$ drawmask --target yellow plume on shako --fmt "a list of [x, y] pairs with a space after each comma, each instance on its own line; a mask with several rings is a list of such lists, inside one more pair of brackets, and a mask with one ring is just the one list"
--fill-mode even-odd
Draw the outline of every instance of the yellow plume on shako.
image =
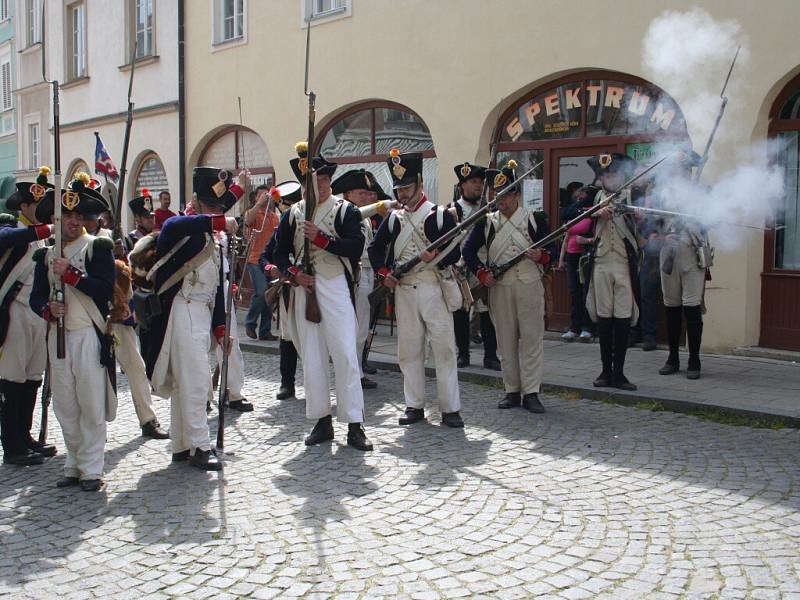
[[306, 157], [308, 153], [308, 144], [306, 141], [302, 141], [295, 144], [295, 150], [298, 156], [302, 158]]
[[510, 159], [507, 163], [507, 167], [513, 170], [517, 168], [518, 164], [514, 159]]
[[82, 171], [75, 174], [74, 179], [81, 182], [86, 186], [90, 185], [91, 180], [91, 176], [87, 173]]

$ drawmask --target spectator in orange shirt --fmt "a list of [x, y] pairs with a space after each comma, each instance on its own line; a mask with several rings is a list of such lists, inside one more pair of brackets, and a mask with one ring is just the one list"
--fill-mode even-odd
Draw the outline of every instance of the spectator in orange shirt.
[[277, 209], [270, 201], [267, 185], [261, 185], [256, 188], [256, 197], [255, 204], [244, 214], [244, 224], [247, 230], [246, 235], [248, 239], [250, 235], [255, 236], [248, 255], [246, 267], [253, 290], [253, 294], [250, 307], [245, 320], [246, 334], [249, 338], [270, 341], [278, 339], [270, 332], [272, 313], [271, 308], [267, 303], [264, 296], [267, 286], [267, 276], [259, 265], [259, 258], [269, 242], [279, 222], [279, 215]]

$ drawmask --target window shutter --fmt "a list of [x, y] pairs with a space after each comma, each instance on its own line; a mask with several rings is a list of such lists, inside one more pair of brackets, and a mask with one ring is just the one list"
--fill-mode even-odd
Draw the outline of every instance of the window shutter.
[[0, 67], [0, 81], [2, 89], [2, 109], [5, 110], [10, 109], [12, 105], [11, 74], [10, 69], [10, 62], [4, 62]]

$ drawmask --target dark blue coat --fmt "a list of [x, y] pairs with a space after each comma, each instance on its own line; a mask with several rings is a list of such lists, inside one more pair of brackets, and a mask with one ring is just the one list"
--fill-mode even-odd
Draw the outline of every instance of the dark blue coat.
[[[156, 290], [183, 265], [203, 250], [206, 242], [205, 234], [213, 234], [212, 217], [208, 215], [188, 215], [171, 217], [165, 221], [159, 233], [156, 245], [156, 260], [160, 260], [179, 242], [186, 237], [190, 238], [164, 265], [157, 270], [155, 281]], [[173, 302], [182, 285], [182, 279], [160, 294], [161, 315], [153, 319], [149, 331], [147, 348], [143, 350], [148, 377], [151, 377], [163, 343]], [[220, 264], [219, 276], [220, 284], [217, 289], [212, 315], [212, 329], [225, 324], [225, 306], [222, 283], [223, 277], [222, 264]]]
[[[26, 254], [31, 243], [40, 239], [35, 226], [24, 228], [17, 227], [12, 224], [8, 223], [0, 226], [0, 257], [10, 250], [8, 258], [0, 271], [0, 285], [4, 284], [12, 270]], [[17, 283], [9, 289], [4, 298], [0, 298], [0, 346], [4, 343], [8, 330], [10, 317], [9, 313], [11, 305], [22, 287], [22, 283]]]
[[[110, 312], [116, 273], [116, 269], [113, 254], [113, 243], [110, 239], [99, 237], [93, 241], [92, 259], [86, 262], [86, 271], [74, 287], [92, 298], [102, 317], [107, 318]], [[48, 276], [48, 266], [45, 257], [48, 249], [42, 248], [33, 253], [36, 264], [34, 275], [34, 280], [29, 302], [31, 307], [36, 313], [44, 318], [49, 314], [48, 310], [51, 288]]]
[[[368, 249], [368, 253], [371, 265], [376, 272], [385, 267], [392, 269], [395, 267], [394, 244], [401, 228], [399, 219], [391, 219], [387, 216], [381, 223]], [[432, 209], [430, 214], [426, 217], [423, 225], [425, 234], [428, 240], [434, 241], [455, 227], [457, 222], [449, 210], [444, 210], [442, 224], [442, 228], [438, 230], [436, 212]], [[450, 253], [437, 264], [438, 268], [442, 269], [456, 263], [460, 257], [460, 249], [457, 244]], [[391, 231], [389, 226], [390, 222], [394, 222]]]

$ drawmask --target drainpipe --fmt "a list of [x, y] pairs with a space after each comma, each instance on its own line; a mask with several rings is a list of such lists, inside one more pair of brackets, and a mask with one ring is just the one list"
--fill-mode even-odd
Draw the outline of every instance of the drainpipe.
[[187, 178], [186, 171], [186, 142], [185, 121], [186, 117], [185, 102], [185, 83], [184, 79], [185, 65], [185, 55], [184, 51], [185, 43], [184, 21], [185, 17], [184, 10], [184, 0], [178, 0], [178, 142], [179, 146], [178, 150], [179, 164], [179, 204], [184, 204], [181, 208], [185, 207], [186, 197], [186, 182]]

